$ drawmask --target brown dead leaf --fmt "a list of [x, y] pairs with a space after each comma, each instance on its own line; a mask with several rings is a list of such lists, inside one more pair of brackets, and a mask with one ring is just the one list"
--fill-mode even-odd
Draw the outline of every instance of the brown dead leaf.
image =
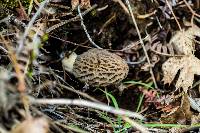
[[83, 9], [87, 9], [91, 7], [90, 2], [90, 0], [81, 0], [81, 3], [79, 3], [79, 0], [71, 0], [72, 11], [73, 10], [80, 4], [80, 7]]
[[164, 75], [163, 79], [164, 83], [164, 84], [168, 83], [170, 84], [174, 79], [178, 71], [180, 70], [180, 74], [178, 79], [176, 83], [176, 89], [183, 88], [186, 93], [188, 89], [188, 88], [192, 86], [195, 74], [200, 75], [200, 60], [193, 55], [188, 55], [190, 56], [179, 57], [181, 58], [176, 57], [172, 57], [167, 60], [162, 66], [162, 68]]
[[200, 28], [198, 28], [198, 27], [194, 25], [194, 26], [189, 28], [186, 30], [184, 30], [176, 32], [176, 33], [172, 38], [169, 43], [171, 45], [172, 45], [177, 52], [178, 54], [182, 54], [187, 55], [193, 54], [193, 52], [195, 48], [194, 44], [194, 40], [196, 36], [200, 36]]

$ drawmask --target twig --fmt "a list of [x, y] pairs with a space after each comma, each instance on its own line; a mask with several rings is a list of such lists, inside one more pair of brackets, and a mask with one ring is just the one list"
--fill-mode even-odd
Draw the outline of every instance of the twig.
[[0, 46], [0, 50], [1, 48], [7, 55], [8, 53], [8, 49], [7, 51], [4, 47]]
[[116, 14], [115, 12], [113, 16], [112, 14], [112, 17], [107, 20], [103, 25], [99, 31], [97, 35], [100, 35], [103, 31], [105, 28], [106, 27], [114, 20], [112, 19], [116, 19]]
[[193, 21], [194, 17], [195, 16], [200, 18], [200, 15], [195, 12], [190, 6], [187, 2], [186, 0], [183, 0], [187, 7], [188, 7], [192, 14], [191, 21], [192, 26], [193, 25]]
[[67, 43], [77, 46], [87, 48], [93, 48], [89, 46], [81, 45], [84, 43], [78, 44], [74, 42], [68, 41], [54, 36], [50, 35], [50, 37], [51, 37], [64, 42]]
[[192, 13], [194, 15], [200, 18], [200, 15], [195, 12], [190, 6], [186, 0], [183, 0], [186, 5]]
[[129, 14], [129, 11], [125, 5], [121, 0], [113, 0], [114, 2], [118, 2], [120, 5], [124, 10], [126, 14]]
[[141, 15], [142, 14], [138, 15], [140, 14], [137, 15], [137, 19], [143, 19], [153, 16], [156, 12], [156, 10], [155, 10], [152, 12], [147, 14]]
[[46, 33], [49, 33], [54, 30], [70, 22], [73, 22], [81, 20], [80, 19], [80, 18], [76, 16], [76, 17], [70, 19], [59, 23], [52, 26], [46, 30]]
[[[54, 25], [46, 30], [46, 33], [49, 33], [54, 30], [70, 22], [80, 21], [80, 15], [77, 15], [76, 17], [66, 20]], [[97, 7], [97, 4], [94, 4], [92, 7], [81, 13], [82, 16], [84, 16], [92, 10]]]
[[147, 61], [150, 67], [150, 73], [156, 89], [157, 88], [158, 88], [155, 78], [152, 68], [152, 67], [148, 54], [143, 41], [138, 27], [134, 16], [133, 13], [132, 9], [131, 8], [129, 0], [125, 0], [129, 10], [131, 17], [136, 29], [140, 42], [140, 43], [142, 46], [144, 52], [147, 59]]
[[157, 16], [156, 15], [156, 19], [160, 28], [160, 29], [164, 29], [163, 28]]
[[17, 57], [23, 48], [24, 42], [24, 41], [29, 32], [30, 28], [34, 25], [33, 24], [35, 21], [37, 17], [41, 12], [43, 8], [44, 8], [47, 3], [49, 3], [50, 0], [45, 0], [45, 2], [44, 0], [35, 14], [32, 18], [30, 22], [29, 22], [27, 27], [23, 35], [23, 36], [19, 41], [19, 46], [16, 53], [17, 55]]
[[63, 105], [73, 105], [80, 106], [89, 107], [105, 111], [115, 114], [120, 115], [124, 115], [130, 117], [137, 118], [143, 120], [145, 119], [142, 115], [134, 112], [122, 109], [117, 109], [113, 107], [109, 106], [108, 106], [105, 104], [97, 103], [86, 100], [74, 99], [35, 99], [31, 97], [29, 97], [29, 99], [30, 103], [35, 104], [48, 104], [52, 105], [56, 104]]
[[87, 31], [86, 26], [84, 24], [83, 19], [80, 8], [80, 5], [78, 5], [78, 12], [81, 19], [81, 25], [83, 28], [85, 32], [87, 37], [93, 46], [99, 49], [103, 49], [94, 43], [94, 42], [91, 38], [88, 32]]
[[77, 90], [72, 87], [67, 86], [62, 84], [58, 84], [59, 86], [65, 89], [75, 93], [82, 96], [83, 97], [84, 97], [90, 100], [95, 102], [100, 103], [100, 101], [99, 101], [93, 97], [87, 94]]
[[151, 51], [159, 55], [171, 57], [182, 57], [186, 55], [177, 55], [164, 53], [159, 52], [151, 48], [150, 49]]
[[106, 5], [103, 7], [97, 8], [97, 11], [100, 12], [108, 8], [108, 5]]
[[59, 86], [55, 87], [60, 89], [61, 88], [62, 88], [75, 93], [82, 96], [83, 97], [84, 97], [94, 102], [99, 102], [100, 104], [100, 101], [99, 101], [93, 97], [88, 95], [88, 94], [82, 92], [75, 89], [71, 86], [69, 85], [68, 84], [63, 78], [58, 75], [51, 69], [49, 71], [52, 73], [56, 80], [60, 80], [66, 84], [67, 84], [67, 85], [61, 84], [60, 81], [59, 81], [55, 83]]
[[174, 13], [172, 8], [169, 3], [168, 0], [166, 0], [166, 3], [170, 10], [178, 26], [181, 32], [182, 30], [182, 29], [179, 22], [178, 21]]

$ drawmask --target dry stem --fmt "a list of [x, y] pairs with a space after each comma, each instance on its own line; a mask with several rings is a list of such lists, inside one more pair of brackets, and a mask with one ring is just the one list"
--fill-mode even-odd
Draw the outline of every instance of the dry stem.
[[168, 0], [166, 0], [166, 3], [170, 10], [172, 14], [173, 15], [176, 22], [180, 30], [181, 32], [182, 30], [182, 29], [179, 22], [178, 21], [174, 13], [172, 8], [169, 3]]
[[134, 16], [133, 13], [132, 9], [131, 8], [129, 0], [126, 0], [126, 3], [128, 7], [131, 17], [136, 29], [140, 42], [140, 44], [141, 44], [146, 57], [149, 65], [150, 67], [150, 73], [152, 77], [153, 83], [154, 81], [155, 88], [158, 88], [155, 78], [152, 68], [152, 67], [148, 54], [143, 41], [138, 27]]
[[95, 43], [92, 39], [87, 31], [87, 29], [85, 25], [84, 24], [83, 19], [80, 8], [80, 4], [78, 7], [78, 11], [81, 21], [81, 25], [83, 28], [85, 32], [87, 37], [93, 46], [99, 49], [103, 49], [102, 48], [95, 44]]

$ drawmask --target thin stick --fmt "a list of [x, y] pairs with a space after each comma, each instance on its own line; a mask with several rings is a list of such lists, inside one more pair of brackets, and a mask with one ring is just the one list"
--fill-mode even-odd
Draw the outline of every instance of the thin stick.
[[156, 89], [157, 88], [158, 88], [155, 78], [152, 68], [152, 67], [148, 54], [143, 41], [138, 27], [134, 16], [131, 8], [129, 0], [126, 0], [126, 3], [128, 7], [131, 17], [136, 29], [140, 42], [140, 43], [142, 46], [144, 52], [150, 68], [150, 73]]
[[113, 0], [114, 2], [118, 2], [123, 9], [124, 9], [125, 13], [129, 14], [129, 11], [125, 5], [121, 0]]
[[94, 102], [100, 103], [100, 101], [99, 101], [93, 97], [87, 94], [77, 90], [72, 87], [67, 86], [62, 84], [58, 84], [59, 86], [70, 91], [82, 96], [83, 97], [84, 97]]
[[176, 55], [164, 53], [159, 52], [151, 48], [150, 49], [151, 51], [159, 55], [171, 57], [182, 57], [186, 55]]
[[178, 21], [174, 13], [172, 8], [169, 3], [168, 0], [166, 0], [166, 3], [170, 10], [178, 26], [181, 32], [182, 30], [182, 29], [179, 22]]
[[64, 42], [77, 46], [87, 48], [93, 48], [93, 47], [82, 45], [84, 43], [78, 44], [74, 42], [68, 41], [54, 36], [50, 35], [50, 37], [51, 37]]
[[72, 105], [88, 107], [97, 109], [109, 112], [115, 114], [120, 115], [124, 115], [130, 117], [137, 118], [143, 120], [145, 119], [142, 115], [134, 112], [122, 109], [117, 109], [113, 107], [109, 106], [105, 104], [98, 103], [89, 101], [88, 100], [74, 99], [35, 99], [31, 97], [29, 97], [29, 99], [30, 103], [35, 104], [48, 104], [52, 105], [56, 104], [61, 105]]
[[78, 12], [81, 19], [81, 25], [83, 28], [85, 32], [87, 37], [93, 46], [99, 49], [103, 49], [102, 48], [95, 44], [95, 43], [91, 38], [88, 32], [87, 33], [87, 29], [85, 25], [84, 24], [83, 19], [80, 8], [80, 5], [78, 5]]
[[200, 15], [195, 12], [190, 6], [186, 0], [183, 0], [187, 7], [188, 7], [192, 14], [200, 18]]
[[[70, 22], [80, 21], [80, 15], [77, 15], [76, 17], [66, 20], [54, 25], [46, 30], [46, 33], [49, 33], [54, 30]], [[89, 12], [98, 6], [96, 5], [98, 4], [94, 4], [92, 7], [81, 13], [82, 16], [84, 16]]]

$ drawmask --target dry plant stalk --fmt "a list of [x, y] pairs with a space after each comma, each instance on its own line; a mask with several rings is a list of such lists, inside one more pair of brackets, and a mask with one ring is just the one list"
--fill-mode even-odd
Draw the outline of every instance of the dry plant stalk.
[[140, 33], [136, 20], [133, 14], [133, 13], [129, 0], [125, 0], [128, 7], [128, 9], [130, 13], [130, 15], [135, 26], [139, 39], [140, 43], [142, 47], [146, 58], [147, 58], [147, 63], [148, 61], [151, 76], [154, 83], [155, 88], [158, 88], [155, 78], [153, 71], [151, 62], [149, 58], [149, 56], [146, 49]]
[[109, 106], [105, 104], [93, 102], [87, 100], [77, 99], [35, 99], [31, 97], [30, 96], [29, 100], [31, 104], [45, 104], [56, 105], [54, 104], [61, 105], [74, 105], [79, 106], [88, 107], [101, 110], [112, 113], [118, 115], [123, 115], [128, 117], [135, 118], [143, 120], [145, 119], [141, 114], [134, 112], [122, 109], [117, 109], [111, 106]]

